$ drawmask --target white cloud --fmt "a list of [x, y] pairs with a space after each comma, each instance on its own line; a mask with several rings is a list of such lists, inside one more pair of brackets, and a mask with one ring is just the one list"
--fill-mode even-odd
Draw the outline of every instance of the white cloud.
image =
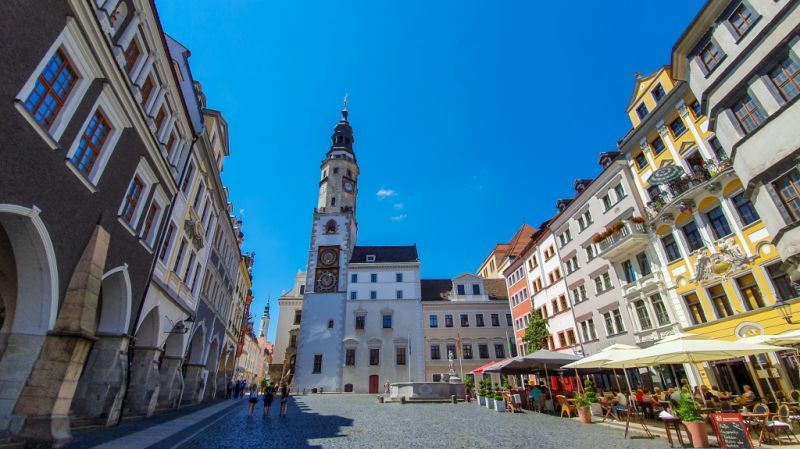
[[396, 195], [396, 191], [390, 189], [386, 189], [382, 188], [375, 194], [379, 197], [378, 198], [382, 200], [388, 197], [391, 197]]
[[393, 216], [392, 216], [389, 218], [393, 221], [402, 221], [406, 219], [407, 218], [407, 214], [401, 214]]
[[394, 209], [399, 210], [403, 210], [404, 208], [404, 203], [400, 202], [398, 203], [396, 203], [393, 205]]

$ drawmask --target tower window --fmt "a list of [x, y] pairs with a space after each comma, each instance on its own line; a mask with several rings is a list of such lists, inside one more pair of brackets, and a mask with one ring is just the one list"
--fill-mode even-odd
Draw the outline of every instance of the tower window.
[[338, 174], [339, 170], [339, 168], [338, 167], [334, 167], [333, 170], [333, 174]]
[[335, 206], [336, 205], [336, 201], [335, 197], [332, 197], [331, 200], [331, 206]]
[[335, 234], [336, 232], [336, 224], [335, 220], [331, 219], [326, 223], [325, 228], [325, 233], [328, 234]]
[[334, 324], [334, 321], [332, 320], [328, 320], [328, 329], [332, 329]]
[[346, 174], [348, 178], [352, 177], [352, 173], [350, 169], [347, 169]]

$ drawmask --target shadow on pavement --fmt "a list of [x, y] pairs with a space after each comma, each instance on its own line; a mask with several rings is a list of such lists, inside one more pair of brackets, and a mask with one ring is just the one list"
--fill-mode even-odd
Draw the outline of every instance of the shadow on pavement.
[[248, 447], [259, 448], [301, 448], [320, 449], [320, 445], [312, 444], [312, 440], [334, 438], [348, 436], [342, 430], [353, 426], [353, 419], [335, 415], [323, 415], [309, 411], [310, 409], [304, 402], [302, 397], [290, 397], [286, 417], [278, 417], [279, 399], [274, 403], [269, 417], [263, 418], [262, 404], [259, 404], [252, 420], [247, 418], [247, 406], [243, 404], [240, 410], [229, 415], [183, 444], [180, 448], [211, 448], [228, 449]]

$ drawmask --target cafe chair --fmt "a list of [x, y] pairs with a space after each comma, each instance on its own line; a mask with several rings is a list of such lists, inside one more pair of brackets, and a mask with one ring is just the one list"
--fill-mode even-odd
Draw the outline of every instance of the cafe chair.
[[776, 414], [772, 417], [776, 419], [771, 423], [775, 423], [776, 433], [782, 431], [790, 436], [790, 440], [793, 437], [796, 441], [800, 442], [792, 430], [792, 423], [800, 421], [800, 416], [796, 415], [792, 415], [788, 406], [784, 404], [779, 407]]
[[565, 396], [561, 395], [557, 395], [556, 398], [561, 408], [561, 412], [560, 416], [563, 417], [566, 412], [568, 418], [571, 418], [573, 413], [577, 414], [577, 408], [573, 405], [569, 404]]

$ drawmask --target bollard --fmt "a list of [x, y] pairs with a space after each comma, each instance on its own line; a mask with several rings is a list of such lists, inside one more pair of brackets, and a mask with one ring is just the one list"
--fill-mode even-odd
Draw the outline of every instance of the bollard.
[[457, 404], [457, 399], [456, 395], [451, 395], [451, 401], [453, 404]]
[[406, 402], [406, 398], [405, 396], [401, 396], [400, 398], [400, 402], [401, 404], [405, 404]]
[[379, 395], [380, 396], [377, 396], [378, 403], [383, 403], [385, 402], [385, 398], [384, 397]]

